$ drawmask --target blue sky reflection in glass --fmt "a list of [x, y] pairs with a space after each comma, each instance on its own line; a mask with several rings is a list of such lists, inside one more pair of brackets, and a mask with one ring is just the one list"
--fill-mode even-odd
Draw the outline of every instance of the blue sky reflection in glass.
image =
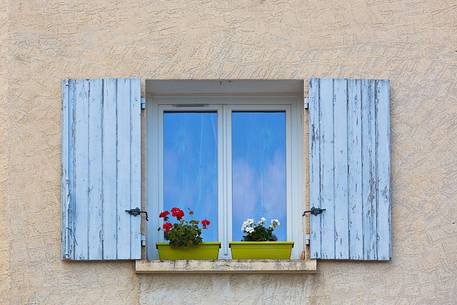
[[241, 227], [244, 220], [248, 218], [253, 218], [257, 221], [262, 217], [266, 217], [266, 225], [269, 225], [272, 218], [280, 219], [280, 226], [273, 232], [279, 240], [286, 240], [286, 129], [286, 112], [232, 112], [232, 119], [232, 240], [237, 241], [242, 239], [243, 234]]
[[168, 210], [176, 206], [184, 210], [187, 220], [193, 219], [188, 216], [188, 208], [194, 211], [194, 220], [209, 219], [211, 223], [207, 230], [203, 230], [204, 241], [218, 241], [218, 233], [217, 222], [218, 218], [217, 169], [217, 112], [165, 112], [163, 119], [163, 197], [164, 209]]

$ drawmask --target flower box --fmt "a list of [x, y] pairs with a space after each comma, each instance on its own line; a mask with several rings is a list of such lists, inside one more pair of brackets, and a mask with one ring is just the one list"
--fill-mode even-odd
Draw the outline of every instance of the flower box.
[[232, 259], [290, 259], [291, 253], [294, 243], [295, 242], [287, 241], [283, 242], [279, 241], [243, 241], [241, 242], [230, 242], [229, 247], [230, 245], [231, 251]]
[[160, 260], [217, 260], [218, 258], [219, 249], [221, 244], [220, 242], [201, 242], [198, 246], [188, 247], [183, 247], [173, 248], [166, 242], [161, 242], [156, 244], [156, 248], [158, 249], [159, 255]]

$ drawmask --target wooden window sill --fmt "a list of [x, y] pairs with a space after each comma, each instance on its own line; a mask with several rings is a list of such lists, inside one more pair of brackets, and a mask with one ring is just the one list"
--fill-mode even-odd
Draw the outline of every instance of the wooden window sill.
[[150, 261], [146, 260], [138, 260], [135, 265], [136, 273], [140, 274], [153, 273], [317, 273], [317, 260], [217, 260], [213, 261], [193, 260], [186, 260], [166, 261], [154, 260]]

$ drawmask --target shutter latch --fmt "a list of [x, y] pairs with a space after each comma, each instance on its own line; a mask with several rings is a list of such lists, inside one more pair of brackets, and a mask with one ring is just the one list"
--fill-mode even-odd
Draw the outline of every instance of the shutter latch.
[[306, 216], [307, 213], [309, 213], [315, 216], [316, 216], [324, 212], [326, 209], [319, 208], [313, 207], [312, 206], [311, 210], [304, 211], [303, 215], [301, 216]]
[[148, 221], [148, 215], [147, 211], [140, 210], [138, 207], [133, 209], [127, 210], [124, 211], [126, 212], [133, 216], [137, 216], [143, 213], [145, 214], [145, 220]]

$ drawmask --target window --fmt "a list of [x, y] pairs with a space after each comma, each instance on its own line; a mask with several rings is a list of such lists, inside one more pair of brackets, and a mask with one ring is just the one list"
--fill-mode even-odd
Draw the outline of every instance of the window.
[[218, 215], [218, 168], [217, 163], [218, 159], [217, 112], [191, 112], [163, 111], [163, 140], [162, 144], [163, 160], [163, 210], [170, 210], [174, 207], [186, 208], [196, 212], [198, 219], [211, 219], [213, 224], [203, 231], [203, 240], [208, 241], [218, 241], [217, 221]]
[[238, 241], [242, 240], [241, 225], [246, 218], [258, 219], [262, 217], [269, 219], [277, 218], [281, 224], [275, 232], [278, 240], [287, 240], [286, 228], [287, 220], [286, 214], [287, 208], [286, 188], [287, 184], [286, 177], [287, 173], [286, 166], [286, 111], [256, 112], [252, 111], [244, 112], [237, 111], [231, 113], [232, 127], [231, 148], [232, 158], [232, 239]]
[[241, 224], [247, 218], [278, 218], [282, 224], [275, 232], [279, 240], [292, 240], [296, 243], [291, 257], [298, 258], [304, 246], [302, 214], [304, 208], [303, 153], [303, 98], [296, 92], [292, 94], [238, 95], [233, 94], [213, 95], [180, 94], [176, 95], [160, 94], [147, 98], [147, 201], [150, 218], [148, 225], [148, 259], [158, 259], [155, 243], [163, 240], [163, 233], [156, 230], [160, 225], [157, 215], [160, 211], [174, 207], [194, 210], [196, 219], [210, 219], [212, 223], [209, 229], [203, 232], [204, 241], [221, 241], [220, 259], [230, 259], [229, 242], [242, 240]]

